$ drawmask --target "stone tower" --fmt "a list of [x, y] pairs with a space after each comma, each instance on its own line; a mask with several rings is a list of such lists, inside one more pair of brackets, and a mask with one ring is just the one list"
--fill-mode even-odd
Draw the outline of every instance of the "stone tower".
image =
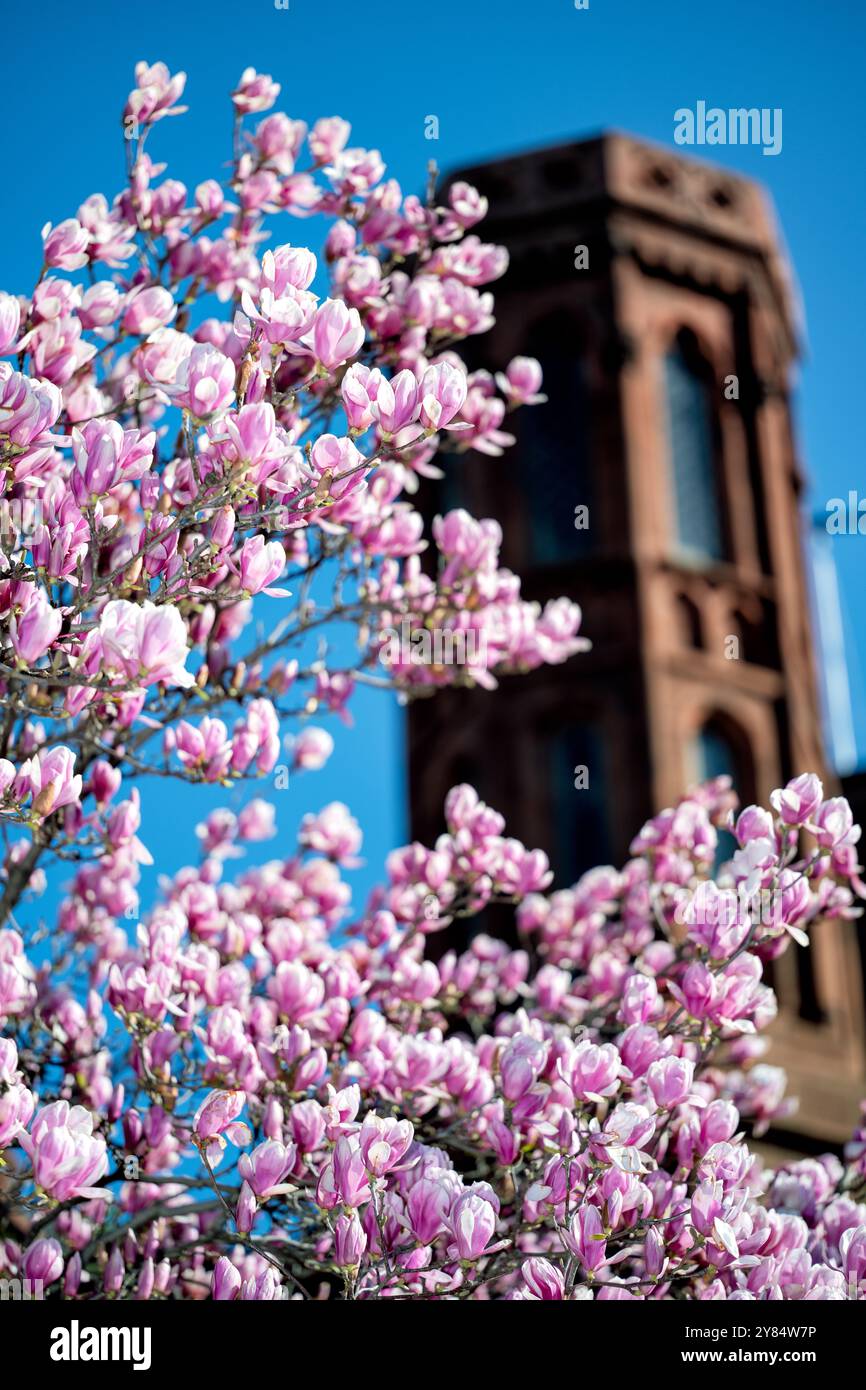
[[[789, 396], [798, 350], [798, 306], [768, 199], [758, 184], [616, 132], [459, 171], [491, 202], [482, 235], [510, 250], [510, 270], [496, 286], [496, 322], [470, 365], [495, 369], [520, 353], [541, 359], [549, 402], [513, 416], [517, 444], [501, 458], [445, 458], [446, 476], [429, 499], [431, 513], [457, 506], [499, 520], [504, 530], [503, 562], [522, 575], [525, 595], [542, 601], [565, 593], [581, 604], [592, 652], [486, 692], [451, 691], [411, 707], [409, 730], [413, 834], [428, 841], [440, 831], [443, 794], [456, 781], [472, 781], [524, 842], [548, 849], [561, 885], [598, 862], [622, 863], [639, 825], [702, 777], [730, 771], [744, 802], [760, 799], [797, 772], [824, 768], [801, 531], [801, 479]], [[785, 1066], [802, 1108], [790, 1123], [803, 1144], [842, 1140], [855, 1122], [864, 1076], [863, 979], [854, 929], [829, 922], [816, 928], [812, 950], [791, 950], [776, 964], [774, 983], [782, 1005], [770, 1060]]]

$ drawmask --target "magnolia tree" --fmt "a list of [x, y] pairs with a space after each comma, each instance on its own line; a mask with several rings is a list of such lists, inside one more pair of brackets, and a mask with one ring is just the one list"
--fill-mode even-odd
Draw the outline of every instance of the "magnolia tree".
[[[403, 194], [376, 151], [352, 147], [344, 120], [305, 123], [274, 112], [279, 86], [248, 69], [232, 94], [236, 135], [227, 177], [189, 190], [153, 161], [154, 126], [179, 113], [185, 77], [141, 62], [122, 117], [128, 183], [111, 203], [100, 193], [43, 235], [43, 270], [30, 297], [0, 296], [2, 502], [0, 807], [5, 835], [0, 928], [0, 1277], [47, 1296], [161, 1298], [862, 1299], [866, 1262], [866, 1130], [845, 1154], [766, 1171], [744, 1141], [785, 1110], [783, 1075], [760, 1059], [776, 1003], [761, 968], [820, 918], [852, 918], [862, 891], [850, 808], [807, 773], [740, 814], [725, 779], [695, 790], [640, 830], [625, 868], [602, 867], [554, 892], [546, 855], [507, 837], [502, 818], [465, 785], [449, 793], [441, 839], [396, 850], [368, 904], [353, 911], [342, 871], [356, 863], [362, 830], [342, 803], [305, 816], [290, 854], [229, 877], [230, 861], [274, 831], [272, 805], [260, 797], [202, 819], [199, 864], [162, 881], [160, 900], [138, 919], [139, 866], [150, 863], [136, 782], [146, 775], [228, 787], [278, 771], [285, 721], [293, 719], [292, 768], [320, 768], [332, 750], [331, 734], [304, 721], [319, 713], [347, 717], [359, 682], [392, 687], [406, 700], [454, 683], [482, 686], [580, 652], [579, 609], [565, 598], [539, 609], [498, 561], [499, 526], [457, 510], [435, 519], [429, 541], [412, 498], [440, 450], [502, 452], [508, 412], [541, 401], [538, 363], [516, 358], [500, 376], [466, 371], [453, 345], [492, 324], [491, 282], [505, 270], [506, 254], [473, 234], [487, 203], [465, 182], [451, 185], [447, 206]], [[427, 938], [495, 902], [514, 905], [520, 950], [466, 928], [464, 951], [426, 959]], [[323, 260], [287, 242], [265, 247], [267, 219], [329, 217]], [[70, 867], [54, 922], [32, 906], [57, 860]], [[353, 660], [337, 660], [327, 632], [336, 619], [354, 629]], [[731, 862], [716, 868], [721, 827], [737, 841]]]

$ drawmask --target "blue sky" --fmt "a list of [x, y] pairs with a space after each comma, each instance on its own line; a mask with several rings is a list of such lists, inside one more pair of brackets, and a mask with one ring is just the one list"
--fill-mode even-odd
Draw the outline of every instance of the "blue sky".
[[[376, 146], [406, 190], [420, 190], [431, 153], [444, 168], [616, 126], [673, 147], [674, 111], [694, 104], [783, 108], [783, 149], [777, 157], [763, 157], [758, 147], [714, 147], [715, 161], [764, 181], [774, 198], [804, 296], [809, 339], [797, 399], [801, 454], [813, 483], [812, 502], [823, 513], [827, 499], [862, 486], [860, 346], [866, 311], [862, 254], [864, 215], [861, 103], [866, 8], [856, 0], [731, 0], [716, 7], [632, 0], [591, 0], [587, 11], [576, 11], [572, 0], [451, 0], [386, 7], [341, 0], [289, 0], [289, 10], [277, 10], [271, 0], [170, 0], [130, 6], [91, 0], [83, 7], [45, 0], [37, 9], [17, 4], [6, 13], [0, 72], [4, 93], [4, 217], [0, 222], [0, 284], [9, 291], [26, 291], [39, 270], [41, 225], [68, 216], [94, 190], [112, 195], [122, 186], [124, 153], [118, 116], [140, 57], [187, 71], [188, 116], [162, 123], [152, 140], [151, 155], [169, 160], [170, 173], [191, 185], [219, 173], [229, 150], [231, 115], [226, 95], [246, 64], [271, 73], [283, 86], [279, 107], [298, 119], [338, 113], [353, 122], [353, 143]], [[302, 812], [337, 797], [348, 802], [367, 827], [365, 886], [376, 878], [384, 853], [405, 834], [400, 716], [388, 696], [362, 691], [353, 732], [329, 724], [339, 741], [330, 769], [297, 782], [276, 800], [282, 831], [290, 832]], [[847, 612], [848, 651], [856, 702], [863, 710], [866, 633], [858, 602], [866, 580], [866, 539], [844, 535], [833, 540]], [[197, 789], [176, 788], [166, 808], [163, 786], [145, 799], [160, 811], [161, 831], [147, 818], [145, 839], [168, 869], [188, 860], [203, 799]], [[439, 142], [423, 138], [427, 115], [439, 116]], [[284, 240], [303, 241], [303, 228], [286, 220]], [[861, 760], [866, 762], [866, 720], [857, 723]]]

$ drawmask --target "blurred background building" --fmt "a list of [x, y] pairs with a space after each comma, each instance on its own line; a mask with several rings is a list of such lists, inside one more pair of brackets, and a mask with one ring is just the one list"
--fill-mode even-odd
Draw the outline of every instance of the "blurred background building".
[[[430, 513], [458, 506], [503, 524], [503, 562], [522, 575], [525, 596], [542, 601], [565, 593], [581, 604], [591, 653], [501, 686], [496, 693], [449, 691], [412, 706], [408, 723], [412, 834], [429, 843], [441, 829], [443, 795], [457, 781], [469, 781], [506, 817], [511, 834], [549, 850], [559, 886], [599, 863], [623, 863], [640, 824], [702, 778], [730, 772], [743, 802], [766, 801], [770, 790], [804, 769], [819, 771], [830, 794], [841, 789], [822, 739], [822, 703], [842, 735], [847, 690], [833, 679], [819, 692], [809, 597], [814, 590], [832, 678], [835, 587], [822, 549], [813, 572], [807, 565], [801, 502], [804, 485], [792, 422], [789, 391], [801, 335], [797, 299], [768, 198], [751, 180], [618, 133], [460, 170], [491, 201], [484, 236], [509, 248], [510, 268], [496, 288], [496, 322], [470, 365], [492, 369], [519, 353], [540, 358], [549, 402], [514, 416], [517, 444], [501, 458], [473, 457], [471, 469], [455, 459], [430, 497]], [[772, 969], [781, 1007], [769, 1060], [785, 1067], [801, 1108], [776, 1141], [805, 1150], [841, 1143], [851, 1131], [866, 1084], [863, 951], [854, 926], [825, 922], [814, 929], [811, 949], [789, 950]], [[846, 789], [866, 818], [866, 778], [853, 777]], [[576, 769], [585, 767], [589, 785], [575, 790]]]

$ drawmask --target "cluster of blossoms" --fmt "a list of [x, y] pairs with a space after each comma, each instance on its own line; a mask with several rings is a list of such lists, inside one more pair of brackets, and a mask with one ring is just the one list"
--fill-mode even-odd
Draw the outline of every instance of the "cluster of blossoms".
[[[232, 97], [236, 118], [234, 158], [225, 184], [209, 178], [191, 193], [144, 150], [157, 122], [177, 114], [186, 76], [141, 62], [124, 113], [129, 183], [112, 201], [94, 193], [73, 216], [43, 230], [43, 269], [31, 297], [0, 295], [0, 357], [0, 407], [0, 692], [9, 704], [50, 724], [44, 739], [75, 756], [79, 774], [99, 750], [111, 749], [115, 766], [154, 765], [150, 743], [160, 726], [170, 734], [160, 771], [208, 780], [243, 776], [248, 768], [246, 725], [233, 737], [214, 714], [226, 702], [259, 707], [256, 723], [320, 708], [345, 714], [359, 680], [412, 688], [447, 683], [494, 686], [498, 675], [564, 660], [581, 649], [580, 610], [565, 599], [542, 608], [521, 598], [519, 580], [498, 564], [499, 528], [457, 510], [436, 520], [431, 543], [411, 498], [447, 433], [455, 452], [499, 452], [514, 439], [500, 428], [508, 411], [541, 401], [538, 363], [517, 357], [500, 377], [468, 372], [453, 347], [491, 324], [492, 295], [480, 288], [504, 273], [507, 255], [470, 232], [484, 217], [487, 202], [463, 182], [451, 186], [446, 207], [403, 194], [376, 152], [349, 146], [350, 127], [335, 117], [311, 126], [277, 111], [247, 125], [274, 105], [280, 86], [248, 69]], [[383, 653], [383, 632], [395, 622], [472, 636], [471, 659], [403, 665]], [[311, 250], [288, 243], [262, 249], [275, 216], [330, 218], [322, 266]], [[6, 757], [0, 787], [4, 814], [32, 823], [44, 815], [33, 777]], [[327, 642], [311, 653], [307, 635], [336, 615], [356, 626], [358, 655], [348, 668], [332, 663]], [[257, 594], [286, 601], [269, 639], [244, 643]], [[312, 577], [329, 564], [340, 591], [312, 594]], [[200, 728], [185, 719], [208, 710]]]
[[[149, 862], [136, 780], [147, 773], [226, 786], [275, 772], [287, 716], [301, 721], [291, 743], [292, 771], [320, 769], [335, 744], [309, 716], [348, 718], [358, 683], [386, 684], [408, 698], [454, 682], [479, 686], [580, 652], [580, 610], [566, 598], [538, 607], [500, 563], [500, 527], [457, 510], [435, 519], [430, 540], [412, 500], [448, 435], [450, 454], [502, 452], [508, 412], [543, 401], [538, 363], [518, 357], [498, 376], [465, 370], [454, 345], [492, 324], [491, 282], [505, 271], [505, 253], [475, 235], [486, 201], [464, 182], [451, 185], [446, 206], [403, 194], [375, 151], [349, 146], [350, 128], [336, 116], [307, 125], [273, 110], [279, 85], [248, 69], [234, 92], [235, 142], [229, 177], [187, 190], [144, 149], [157, 122], [178, 114], [186, 77], [141, 62], [123, 116], [129, 180], [112, 202], [95, 193], [69, 218], [43, 230], [43, 269], [31, 297], [0, 296], [0, 422], [0, 812], [7, 835], [0, 873], [0, 1275], [30, 1278], [63, 1297], [210, 1298], [860, 1298], [866, 1289], [866, 1159], [860, 1130], [845, 1156], [765, 1172], [744, 1141], [785, 1111], [783, 1078], [760, 1058], [775, 1002], [761, 969], [817, 918], [852, 918], [863, 889], [850, 808], [807, 774], [735, 817], [733, 792], [721, 781], [697, 790], [641, 830], [625, 868], [601, 867], [555, 892], [546, 855], [506, 836], [503, 819], [466, 786], [449, 793], [441, 839], [393, 852], [384, 884], [354, 910], [344, 872], [357, 864], [363, 832], [342, 802], [302, 817], [294, 854], [227, 877], [229, 863], [275, 833], [274, 808], [261, 797], [211, 814], [197, 828], [200, 862], [162, 880], [160, 901], [141, 917], [139, 870]], [[73, 866], [54, 924], [26, 928], [19, 906], [57, 860]], [[269, 218], [330, 218], [323, 259], [290, 242], [263, 248]], [[462, 641], [466, 660], [409, 658], [388, 633]], [[515, 908], [515, 945], [461, 925], [504, 903]], [[358, 657], [347, 667], [332, 659], [324, 630], [333, 618], [355, 626]], [[719, 828], [732, 828], [737, 852], [716, 871]], [[252, 620], [270, 604], [266, 638]]]
[[[60, 913], [66, 936], [87, 965], [84, 989], [29, 968], [16, 937], [0, 973], [0, 1146], [7, 1150], [5, 1187], [45, 1203], [29, 1240], [16, 1233], [2, 1248], [6, 1268], [79, 1300], [107, 1295], [266, 1300], [284, 1297], [564, 1299], [866, 1299], [866, 1155], [861, 1131], [845, 1153], [766, 1170], [745, 1139], [784, 1111], [783, 1088], [761, 1057], [776, 1004], [761, 967], [818, 918], [851, 918], [863, 893], [849, 807], [807, 775], [738, 814], [727, 778], [702, 786], [644, 826], [623, 869], [596, 868], [569, 890], [552, 891], [547, 856], [507, 836], [503, 818], [462, 785], [445, 802], [446, 831], [431, 849], [415, 842], [388, 857], [387, 878], [356, 917], [343, 875], [361, 849], [361, 828], [341, 802], [303, 818], [295, 854], [225, 878], [239, 843], [272, 833], [272, 808], [255, 800], [239, 815], [217, 810], [198, 828], [201, 862], [174, 875], [131, 942], [112, 918], [120, 906], [81, 870]], [[494, 904], [515, 905], [517, 946], [479, 932], [434, 960], [427, 948]], [[713, 877], [721, 828], [732, 829], [738, 848]], [[44, 1104], [36, 1086], [57, 1073], [59, 1098]], [[112, 1238], [99, 1241], [110, 1209]]]

